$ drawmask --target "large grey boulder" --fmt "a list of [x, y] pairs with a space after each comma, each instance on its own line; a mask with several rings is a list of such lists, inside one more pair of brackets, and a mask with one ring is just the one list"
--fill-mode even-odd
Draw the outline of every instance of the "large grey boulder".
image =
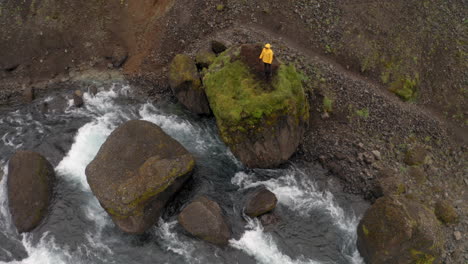
[[178, 219], [183, 228], [193, 235], [214, 244], [221, 245], [227, 245], [231, 235], [230, 230], [222, 214], [221, 209], [217, 203], [204, 196], [200, 196], [183, 209], [183, 211], [179, 214]]
[[195, 165], [192, 155], [179, 143], [166, 134], [156, 125], [147, 121], [133, 120], [123, 124], [113, 131], [101, 148], [95, 158], [86, 168], [87, 179], [91, 189], [103, 207], [109, 214], [116, 225], [125, 232], [132, 233], [142, 233], [157, 222], [166, 204], [183, 185], [191, 175]]
[[8, 170], [7, 187], [8, 193], [9, 207], [13, 222], [19, 232], [29, 232], [38, 226], [47, 213], [53, 192], [53, 187], [55, 176], [53, 166], [41, 155], [31, 151], [18, 151], [9, 159]]
[[169, 83], [174, 95], [178, 98], [179, 102], [185, 106], [189, 110], [197, 114], [210, 114], [210, 107], [203, 88], [197, 68], [194, 61], [186, 55], [178, 54], [173, 59], [170, 66], [169, 77]]

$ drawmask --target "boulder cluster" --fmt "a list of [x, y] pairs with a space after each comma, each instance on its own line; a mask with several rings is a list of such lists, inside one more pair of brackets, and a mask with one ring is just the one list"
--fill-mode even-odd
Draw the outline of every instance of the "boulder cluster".
[[186, 55], [179, 54], [175, 56], [171, 64], [169, 76], [171, 87], [179, 102], [195, 113], [200, 114], [213, 113], [222, 139], [229, 147], [235, 156], [248, 167], [255, 168], [268, 168], [275, 167], [288, 160], [300, 144], [309, 120], [309, 107], [302, 84], [303, 76], [293, 65], [283, 65], [279, 59], [275, 59], [272, 65], [272, 79], [265, 78], [263, 70], [263, 64], [257, 59], [263, 47], [258, 44], [245, 44], [224, 50], [218, 47], [219, 43], [212, 46], [212, 50], [201, 50], [196, 57], [195, 61]]

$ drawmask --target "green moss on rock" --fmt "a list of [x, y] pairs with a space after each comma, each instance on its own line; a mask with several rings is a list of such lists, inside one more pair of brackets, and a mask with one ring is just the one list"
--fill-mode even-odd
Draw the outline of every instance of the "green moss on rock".
[[260, 123], [265, 122], [273, 125], [279, 116], [286, 114], [292, 114], [298, 122], [301, 120], [307, 120], [309, 115], [308, 106], [302, 84], [303, 75], [297, 71], [293, 65], [281, 65], [278, 70], [277, 75], [273, 77], [271, 85], [257, 78], [243, 62], [238, 57], [239, 51], [238, 47], [234, 49], [232, 48], [219, 55], [203, 79], [205, 86], [206, 93], [209, 99], [210, 105], [216, 118], [223, 139], [227, 142], [235, 142], [242, 139], [233, 138], [233, 133], [238, 132], [242, 132], [243, 128], [249, 130], [255, 129]]
[[438, 219], [445, 224], [450, 224], [454, 223], [458, 221], [458, 216], [454, 208], [451, 204], [446, 201], [438, 201], [435, 206], [435, 213]]
[[174, 58], [170, 65], [169, 74], [169, 81], [170, 85], [176, 93], [179, 87], [185, 83], [190, 83], [192, 87], [196, 89], [201, 87], [201, 82], [198, 73], [197, 69], [193, 60], [189, 56], [182, 54], [177, 54]]
[[409, 149], [406, 153], [404, 161], [407, 165], [414, 166], [425, 164], [427, 156], [428, 152], [427, 151], [424, 147], [420, 146], [414, 146], [413, 148]]
[[358, 247], [361, 254], [368, 263], [431, 263], [437, 259], [440, 254], [443, 247], [444, 237], [442, 234], [440, 225], [432, 211], [422, 204], [416, 201], [407, 199], [401, 196], [386, 196], [377, 200], [374, 204], [365, 214], [359, 225], [358, 232]]

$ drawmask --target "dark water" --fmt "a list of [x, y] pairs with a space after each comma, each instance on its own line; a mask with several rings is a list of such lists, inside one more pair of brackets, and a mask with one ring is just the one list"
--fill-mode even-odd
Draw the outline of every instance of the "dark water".
[[[366, 205], [360, 198], [340, 193], [339, 188], [333, 180], [326, 177], [325, 172], [320, 166], [309, 164], [289, 164], [280, 169], [270, 170], [247, 170], [238, 162], [219, 139], [213, 119], [195, 117], [174, 104], [154, 104], [132, 96], [129, 86], [115, 85], [111, 87], [101, 87], [101, 91], [95, 97], [85, 94], [86, 108], [77, 109], [69, 105], [68, 98], [61, 104], [59, 99], [65, 95], [59, 93], [19, 109], [1, 109], [0, 128], [0, 156], [5, 175], [0, 183], [0, 262], [11, 263], [269, 263], [362, 263], [355, 244], [358, 219]], [[91, 161], [110, 132], [123, 122], [132, 119], [143, 119], [157, 124], [195, 155], [197, 162], [196, 174], [179, 195], [168, 207], [157, 227], [140, 236], [124, 234], [117, 229], [90, 191], [84, 172], [86, 165]], [[54, 165], [57, 175], [54, 197], [48, 217], [31, 233], [19, 236], [11, 223], [6, 192], [6, 163], [9, 156], [17, 149], [32, 149], [45, 155]], [[177, 223], [176, 219], [180, 206], [201, 194], [205, 194], [220, 204], [232, 228], [233, 238], [228, 247], [219, 248], [189, 236]], [[265, 229], [258, 221], [241, 215], [246, 193], [258, 186], [265, 186], [277, 195], [279, 203], [275, 212], [280, 219], [278, 223]], [[49, 101], [49, 111], [44, 114], [40, 111], [43, 101]]]

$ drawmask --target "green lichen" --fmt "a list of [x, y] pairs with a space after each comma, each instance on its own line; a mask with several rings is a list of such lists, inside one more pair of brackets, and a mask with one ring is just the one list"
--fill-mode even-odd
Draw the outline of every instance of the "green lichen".
[[419, 77], [412, 78], [406, 77], [393, 82], [390, 86], [390, 91], [394, 93], [402, 99], [402, 100], [407, 101], [412, 101], [416, 99], [417, 97], [417, 86], [419, 81]]
[[333, 110], [333, 100], [330, 98], [326, 96], [323, 99], [323, 110], [328, 113], [331, 113]]
[[413, 259], [413, 263], [418, 264], [431, 264], [435, 261], [435, 257], [429, 254], [425, 254], [424, 252], [416, 250], [417, 249], [411, 249], [410, 252]]
[[367, 108], [363, 108], [355, 111], [356, 115], [364, 119], [367, 119], [369, 116], [369, 110]]
[[[187, 174], [192, 171], [195, 165], [195, 162], [192, 158], [187, 164], [185, 168], [180, 167], [176, 168], [171, 168], [168, 174], [163, 177], [156, 182], [151, 185], [147, 186], [146, 190], [143, 193], [135, 195], [126, 199], [125, 205], [119, 203], [119, 204], [114, 203], [105, 210], [109, 211], [107, 212], [116, 218], [120, 219], [124, 219], [130, 216], [135, 216], [143, 214], [143, 208], [148, 200], [154, 197], [168, 188], [177, 178]], [[129, 181], [124, 185], [119, 185], [118, 191], [119, 195], [124, 196], [131, 195], [131, 193], [128, 193], [128, 189], [133, 185], [139, 184], [133, 181]], [[138, 180], [138, 176], [134, 179]]]
[[370, 233], [368, 229], [367, 229], [365, 225], [362, 225], [362, 227], [363, 231], [366, 236], [369, 236], [369, 232]]
[[257, 78], [245, 64], [238, 58], [239, 48], [228, 50], [219, 55], [210, 67], [203, 80], [205, 86], [205, 90], [222, 136], [225, 142], [230, 142], [237, 141], [229, 135], [238, 132], [242, 126], [246, 131], [254, 131], [262, 121], [272, 124], [276, 122], [279, 117], [286, 114], [295, 116], [298, 122], [307, 120], [309, 112], [307, 102], [302, 84], [303, 75], [297, 71], [293, 65], [281, 65], [272, 80], [271, 85]]

